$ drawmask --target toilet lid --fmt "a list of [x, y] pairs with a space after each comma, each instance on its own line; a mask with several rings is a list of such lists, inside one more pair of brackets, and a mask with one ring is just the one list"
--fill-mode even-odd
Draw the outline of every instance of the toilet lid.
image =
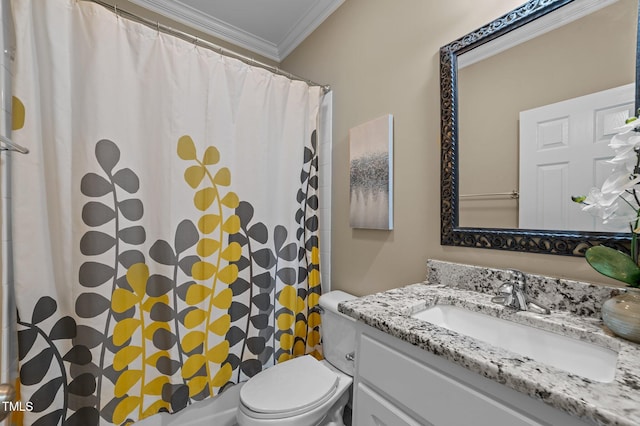
[[272, 414], [290, 414], [294, 412], [298, 414], [312, 409], [322, 404], [335, 393], [339, 380], [339, 376], [309, 354], [276, 365], [258, 374], [252, 378], [241, 388], [240, 397], [242, 404], [255, 413]]

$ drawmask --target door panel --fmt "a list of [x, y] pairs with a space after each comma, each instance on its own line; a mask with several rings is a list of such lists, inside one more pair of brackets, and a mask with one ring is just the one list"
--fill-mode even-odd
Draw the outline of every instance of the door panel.
[[628, 231], [624, 225], [603, 225], [599, 220], [584, 212], [571, 199], [571, 195], [586, 195], [592, 187], [600, 187], [614, 167], [606, 162], [613, 157], [613, 150], [607, 146], [617, 127], [625, 123], [626, 119], [634, 114], [634, 85], [631, 84], [521, 112], [520, 116], [519, 229], [545, 229], [620, 232]]

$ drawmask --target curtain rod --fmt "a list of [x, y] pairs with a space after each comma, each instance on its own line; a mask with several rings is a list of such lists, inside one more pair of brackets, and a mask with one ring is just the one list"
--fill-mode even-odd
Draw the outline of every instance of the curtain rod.
[[267, 70], [278, 75], [284, 76], [292, 80], [302, 81], [306, 83], [310, 86], [318, 86], [322, 88], [324, 93], [330, 92], [331, 88], [329, 85], [323, 85], [282, 70], [280, 68], [269, 65], [223, 47], [185, 32], [160, 23], [156, 21], [153, 21], [122, 9], [117, 6], [117, 4], [113, 5], [99, 0], [83, 0], [93, 2], [111, 10], [117, 15], [125, 18], [145, 25], [149, 27], [184, 40], [217, 52], [222, 55], [232, 57], [241, 61], [251, 66], [256, 66]]

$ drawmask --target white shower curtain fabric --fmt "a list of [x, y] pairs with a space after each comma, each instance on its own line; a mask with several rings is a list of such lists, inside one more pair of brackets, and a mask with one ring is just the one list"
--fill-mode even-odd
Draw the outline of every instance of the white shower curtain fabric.
[[71, 0], [13, 0], [12, 5], [17, 37], [14, 101], [24, 107], [24, 126], [14, 132], [14, 140], [32, 150], [28, 156], [14, 156], [13, 201], [15, 277], [19, 327], [20, 390], [22, 401], [32, 401], [33, 411], [14, 416], [14, 422], [30, 425], [128, 424], [162, 411], [173, 412], [218, 393], [276, 363], [307, 353], [321, 358], [317, 302], [320, 292], [318, 224], [318, 161], [316, 132], [322, 89], [279, 76], [123, 18], [94, 3]]

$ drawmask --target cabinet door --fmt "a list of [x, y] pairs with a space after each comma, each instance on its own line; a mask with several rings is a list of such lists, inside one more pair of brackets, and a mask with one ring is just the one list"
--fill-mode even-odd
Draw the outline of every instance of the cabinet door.
[[360, 379], [377, 391], [382, 392], [412, 411], [428, 424], [435, 424], [441, 426], [459, 426], [463, 425], [486, 426], [508, 425], [513, 426], [538, 426], [542, 424], [514, 407], [508, 406], [486, 394], [482, 390], [470, 387], [451, 376], [421, 363], [386, 345], [362, 334], [358, 359]]
[[[399, 423], [389, 422], [376, 423], [371, 414], [356, 422], [357, 426], [400, 425], [415, 424], [445, 426], [540, 426], [545, 425], [584, 426], [586, 423], [559, 410], [479, 375], [451, 362], [368, 326], [362, 324], [358, 334], [357, 365], [355, 380], [355, 408], [356, 416], [362, 412], [377, 414], [371, 407], [360, 410], [359, 401], [373, 395], [375, 403], [382, 404], [380, 400], [392, 408], [391, 413], [399, 416]], [[371, 392], [360, 392], [363, 387]]]
[[416, 422], [391, 403], [380, 396], [365, 385], [359, 384], [355, 391], [356, 407], [356, 411], [354, 414], [354, 426], [421, 426], [421, 423]]

